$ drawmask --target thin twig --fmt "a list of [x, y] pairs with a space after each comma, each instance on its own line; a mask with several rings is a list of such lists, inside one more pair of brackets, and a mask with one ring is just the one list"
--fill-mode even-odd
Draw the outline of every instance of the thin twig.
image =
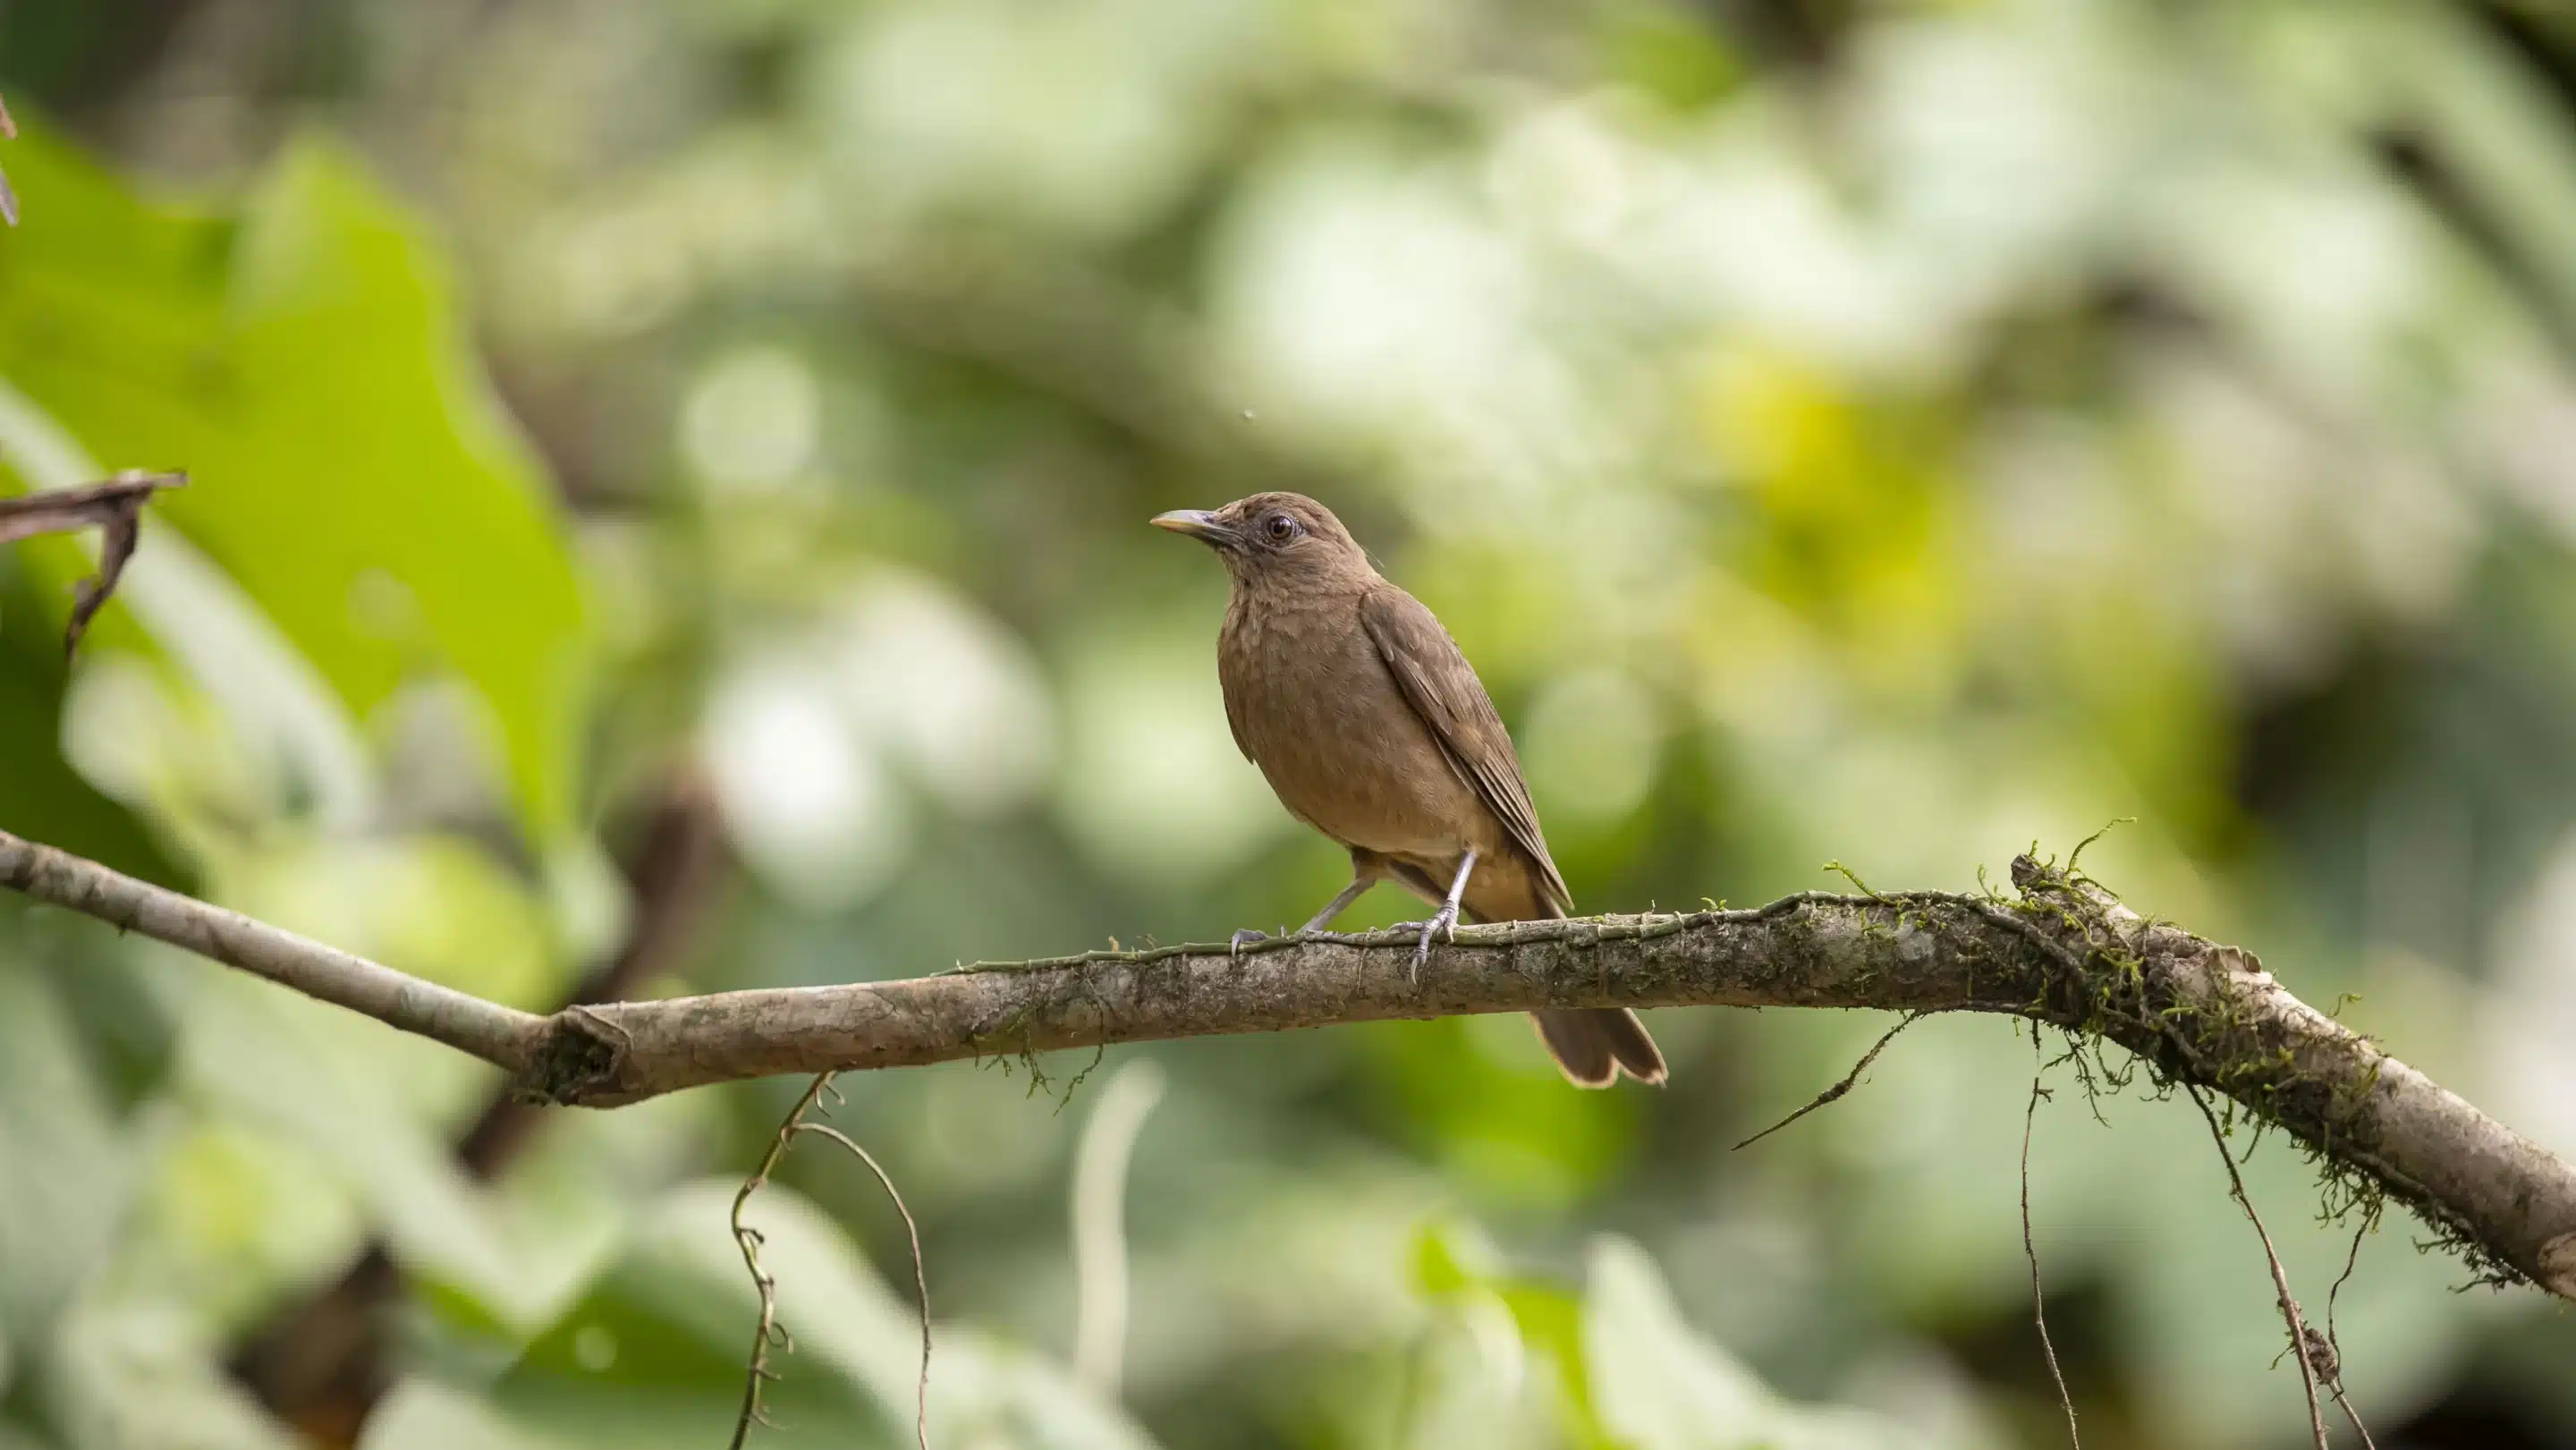
[[1860, 1077], [1894, 1038], [1916, 1021], [1923, 1014], [1910, 1011], [1865, 1053], [1845, 1077], [1802, 1107], [1773, 1125], [1737, 1143], [1731, 1151], [1739, 1150], [1783, 1129], [1812, 1112], [1837, 1101], [1852, 1091]]
[[2030, 1273], [2035, 1323], [2045, 1358], [2066, 1416], [2072, 1450], [2080, 1450], [2081, 1444], [2076, 1412], [2045, 1318], [2042, 1278], [2033, 1235], [2030, 1202], [2030, 1152], [2036, 1108], [2046, 1094], [2042, 1082], [2041, 1049], [2037, 1025], [2031, 1030], [2035, 1065], [2030, 1095], [2027, 1102], [2020, 1160], [2020, 1198], [2021, 1230]]
[[2231, 1193], [2254, 1226], [2263, 1246], [2277, 1293], [2278, 1304], [2288, 1328], [2291, 1350], [2298, 1363], [2316, 1450], [2330, 1450], [2317, 1388], [2317, 1366], [2312, 1362], [2308, 1333], [2289, 1287], [2285, 1269], [2243, 1183], [2235, 1159], [2217, 1119], [2197, 1085], [2186, 1081], [2182, 1086], [2204, 1118], [2228, 1175]]
[[[549, 1036], [550, 1020], [431, 982], [119, 872], [93, 861], [0, 831], [0, 886], [234, 967], [413, 1034], [429, 1038], [513, 1072], [523, 1069]], [[596, 1025], [605, 1039], [619, 1039], [624, 1027], [603, 1020]]]
[[916, 1439], [919, 1450], [930, 1450], [927, 1429], [928, 1380], [933, 1349], [931, 1315], [925, 1265], [917, 1224], [888, 1173], [868, 1151], [835, 1127], [808, 1122], [800, 1125], [799, 1131], [819, 1134], [837, 1143], [858, 1157], [875, 1175], [906, 1225], [915, 1278], [922, 1347], [916, 1386]]
[[766, 1183], [796, 1136], [811, 1133], [836, 1143], [858, 1158], [878, 1180], [906, 1225], [916, 1283], [922, 1350], [916, 1388], [916, 1439], [919, 1450], [930, 1450], [927, 1429], [928, 1381], [933, 1344], [925, 1260], [916, 1221], [887, 1171], [864, 1147], [835, 1127], [806, 1120], [825, 1092], [839, 1096], [831, 1081], [838, 1074], [826, 1071], [813, 1080], [784, 1119], [762, 1161], [735, 1196], [730, 1223], [760, 1297], [760, 1313], [747, 1366], [745, 1394], [728, 1450], [741, 1450], [752, 1424], [768, 1425], [761, 1403], [761, 1387], [779, 1377], [769, 1367], [769, 1352], [774, 1348], [793, 1353], [793, 1342], [776, 1315], [776, 1279], [760, 1263], [761, 1234], [742, 1222], [742, 1211], [751, 1195]]
[[728, 1450], [741, 1450], [753, 1422], [767, 1424], [761, 1405], [762, 1384], [775, 1378], [767, 1360], [772, 1347], [792, 1351], [792, 1339], [776, 1319], [776, 1279], [763, 1268], [758, 1254], [764, 1237], [742, 1221], [743, 1210], [753, 1194], [766, 1184], [793, 1139], [804, 1115], [830, 1083], [833, 1073], [816, 1075], [783, 1121], [758, 1166], [737, 1192], [729, 1216], [731, 1229], [759, 1297], [759, 1314], [748, 1362], [744, 1397]]
[[[110, 597], [137, 543], [142, 508], [157, 491], [186, 485], [184, 473], [127, 470], [107, 481], [78, 488], [51, 490], [0, 500], [0, 544], [37, 535], [97, 527], [103, 531], [97, 573], [79, 584], [64, 636], [66, 656], [75, 651], [92, 618]], [[14, 224], [14, 204], [7, 196], [5, 181], [0, 181], [0, 208], [7, 208]]]
[[2341, 1372], [2343, 1360], [2336, 1328], [2336, 1310], [2341, 1288], [2353, 1275], [2362, 1241], [2377, 1225], [2379, 1207], [2374, 1201], [2362, 1214], [2349, 1249], [2346, 1264], [2330, 1289], [2324, 1349], [2328, 1369], [2324, 1376], [2337, 1402], [2367, 1450], [2376, 1450], [2375, 1442], [2348, 1397]]

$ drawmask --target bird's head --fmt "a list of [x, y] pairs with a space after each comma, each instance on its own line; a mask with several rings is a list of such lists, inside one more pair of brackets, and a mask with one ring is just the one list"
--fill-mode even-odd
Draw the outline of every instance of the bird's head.
[[1250, 583], [1327, 578], [1352, 573], [1373, 574], [1365, 553], [1329, 509], [1309, 497], [1287, 492], [1266, 492], [1245, 497], [1216, 510], [1179, 510], [1155, 516], [1155, 526], [1199, 539], [1215, 550], [1237, 582]]

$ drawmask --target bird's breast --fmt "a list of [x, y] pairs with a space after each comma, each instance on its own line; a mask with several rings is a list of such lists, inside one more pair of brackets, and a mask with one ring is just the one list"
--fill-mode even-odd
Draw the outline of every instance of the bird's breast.
[[1219, 665], [1227, 712], [1240, 748], [1263, 773], [1285, 807], [1300, 820], [1343, 843], [1401, 856], [1450, 857], [1471, 844], [1486, 848], [1485, 811], [1401, 692], [1359, 617], [1357, 598], [1269, 603], [1237, 599], [1219, 640]]

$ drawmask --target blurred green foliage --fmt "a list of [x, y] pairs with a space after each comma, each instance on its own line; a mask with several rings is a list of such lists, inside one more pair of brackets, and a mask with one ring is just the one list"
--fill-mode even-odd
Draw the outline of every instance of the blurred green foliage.
[[0, 335], [12, 364], [13, 466], [42, 484], [61, 486], [60, 437], [88, 454], [183, 459], [199, 487], [158, 507], [244, 593], [352, 717], [369, 714], [428, 666], [472, 685], [497, 729], [511, 797], [538, 840], [573, 829], [585, 668], [577, 585], [536, 464], [469, 361], [432, 254], [350, 158], [325, 142], [300, 143], [283, 154], [234, 215], [219, 219], [146, 205], [55, 143], [33, 137], [12, 152], [25, 184], [45, 194], [53, 213], [12, 248]]
[[[638, 917], [613, 873], [673, 778], [709, 783], [731, 863], [653, 991], [844, 980], [1303, 918], [1344, 871], [1236, 757], [1214, 694], [1219, 571], [1142, 520], [1282, 482], [1320, 493], [1453, 629], [1503, 704], [1577, 900], [1599, 910], [1766, 898], [1845, 860], [1875, 883], [1947, 886], [2129, 815], [2085, 860], [2143, 908], [2252, 945], [2284, 979], [2543, 1142], [2576, 1152], [2576, 270], [2576, 27], [2504, 1], [1499, 6], [1326, 0], [675, 0], [424, 6], [391, 0], [0, 2], [0, 84], [27, 133], [2, 154], [26, 223], [0, 236], [0, 487], [63, 487], [123, 466], [183, 467], [109, 616], [68, 668], [54, 641], [87, 541], [41, 540], [0, 562], [0, 823], [494, 998], [550, 1006]], [[1725, 1148], [1834, 1080], [1884, 1024], [1800, 1014], [1662, 1014], [1668, 1092], [1566, 1092], [1517, 1020], [1460, 1020], [1142, 1048], [1172, 1074], [1128, 1174], [1129, 1337], [1121, 1386], [1077, 1376], [1066, 1184], [1093, 1105], [1085, 1058], [853, 1078], [836, 1119], [886, 1160], [921, 1222], [939, 1331], [932, 1428], [940, 1446], [1669, 1447], [2057, 1444], [2063, 1428], [2029, 1326], [2016, 1170], [2030, 1046], [2001, 1021], [1925, 1022], [1847, 1099], [1739, 1155]], [[370, 1447], [710, 1445], [730, 1424], [753, 1312], [723, 1208], [795, 1090], [772, 1082], [549, 1122], [495, 1184], [463, 1172], [454, 1148], [495, 1084], [469, 1063], [82, 921], [0, 902], [0, 1448], [288, 1444], [223, 1367], [376, 1242], [408, 1276]], [[2304, 1420], [2259, 1255], [2192, 1113], [2128, 1098], [2083, 1113], [2062, 1077], [2032, 1153], [2032, 1216], [2088, 1444], [2296, 1445]], [[2395, 1222], [2367, 1241], [2337, 1310], [2353, 1391], [2387, 1444], [2576, 1444], [2568, 1326], [2530, 1295], [2471, 1296]], [[769, 1439], [908, 1444], [915, 1362], [902, 1237], [863, 1176], [802, 1148], [757, 1206], [797, 1340]], [[2350, 1242], [2287, 1145], [2263, 1143], [2246, 1174], [2312, 1312]]]

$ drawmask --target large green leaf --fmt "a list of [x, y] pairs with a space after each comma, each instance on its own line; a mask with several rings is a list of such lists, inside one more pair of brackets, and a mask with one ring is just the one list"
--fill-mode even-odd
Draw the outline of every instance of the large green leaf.
[[84, 1061], [75, 1022], [46, 984], [24, 964], [25, 949], [14, 921], [8, 937], [0, 940], [0, 1329], [15, 1346], [46, 1344], [51, 1325], [92, 1267], [108, 1249], [133, 1179], [134, 1144], [118, 1130], [111, 1105]]
[[152, 522], [177, 528], [231, 576], [360, 719], [422, 672], [451, 670], [473, 686], [489, 709], [513, 800], [534, 835], [553, 836], [571, 821], [585, 665], [582, 599], [540, 464], [497, 405], [460, 333], [442, 260], [411, 219], [337, 146], [311, 138], [289, 146], [234, 214], [221, 218], [145, 202], [63, 146], [32, 135], [12, 151], [13, 177], [44, 218], [0, 244], [0, 378], [107, 464], [185, 467], [195, 486], [156, 503]]
[[[640, 1216], [620, 1254], [486, 1392], [471, 1399], [429, 1386], [399, 1398], [395, 1413], [370, 1428], [368, 1450], [468, 1443], [574, 1450], [721, 1445], [737, 1414], [757, 1303], [726, 1224], [736, 1184], [711, 1180], [681, 1186]], [[763, 1264], [777, 1276], [780, 1320], [793, 1333], [795, 1349], [772, 1361], [782, 1378], [763, 1395], [769, 1415], [786, 1431], [757, 1434], [756, 1443], [858, 1445], [892, 1450], [913, 1444], [920, 1342], [915, 1308], [876, 1275], [841, 1228], [809, 1201], [773, 1184], [749, 1208], [745, 1219], [763, 1233]], [[932, 1443], [987, 1446], [998, 1450], [1153, 1450], [1146, 1434], [1056, 1363], [966, 1329], [945, 1327], [931, 1364], [929, 1420]]]
[[58, 630], [37, 624], [41, 614], [36, 594], [12, 559], [0, 558], [0, 758], [11, 763], [0, 775], [0, 828], [65, 849], [164, 885], [186, 887], [187, 879], [123, 806], [105, 796], [69, 768], [59, 748], [65, 678]]
[[1621, 1444], [1646, 1450], [1926, 1450], [1940, 1442], [1935, 1435], [1857, 1410], [1793, 1405], [1780, 1397], [1741, 1363], [1684, 1321], [1659, 1270], [1641, 1248], [1629, 1240], [1604, 1235], [1593, 1247], [1580, 1329], [1597, 1413], [1604, 1428]]

